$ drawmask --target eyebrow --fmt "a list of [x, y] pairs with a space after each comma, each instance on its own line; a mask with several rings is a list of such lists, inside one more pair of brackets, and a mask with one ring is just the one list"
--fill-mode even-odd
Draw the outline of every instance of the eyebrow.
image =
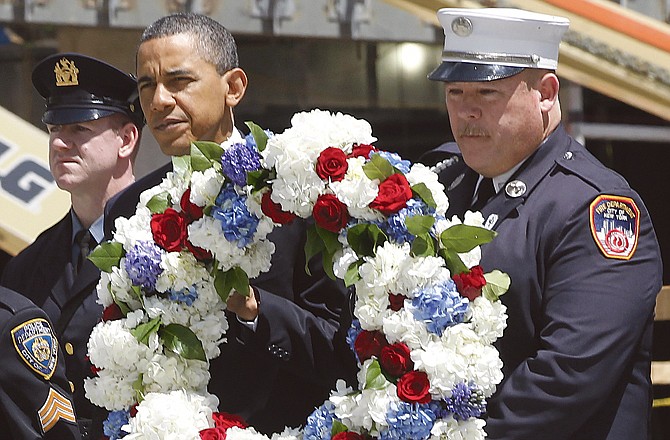
[[[191, 75], [193, 71], [186, 69], [175, 69], [173, 70], [166, 71], [165, 76], [169, 77], [173, 77], [183, 75]], [[155, 76], [143, 75], [137, 79], [138, 84], [140, 83], [151, 82], [155, 80]]]

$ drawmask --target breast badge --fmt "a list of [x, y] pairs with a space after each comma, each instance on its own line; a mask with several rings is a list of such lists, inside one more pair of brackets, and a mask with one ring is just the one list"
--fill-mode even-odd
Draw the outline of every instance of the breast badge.
[[628, 260], [632, 257], [637, 247], [639, 231], [639, 210], [634, 200], [630, 198], [610, 195], [600, 195], [590, 204], [590, 224], [592, 236], [602, 253], [609, 258]]
[[57, 363], [57, 342], [50, 325], [46, 319], [41, 318], [38, 318], [25, 322], [14, 328], [11, 332], [15, 348], [22, 360], [35, 372], [44, 377], [45, 380], [49, 380], [54, 373]]

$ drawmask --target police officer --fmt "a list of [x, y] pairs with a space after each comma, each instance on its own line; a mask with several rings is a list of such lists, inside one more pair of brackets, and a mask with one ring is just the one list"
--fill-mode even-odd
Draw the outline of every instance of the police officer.
[[[1, 284], [25, 295], [46, 312], [54, 326], [54, 330], [64, 352], [66, 366], [83, 432], [89, 432], [97, 408], [85, 398], [84, 379], [90, 372], [90, 365], [86, 357], [88, 339], [92, 329], [99, 320], [102, 312], [95, 290], [100, 271], [84, 256], [103, 239], [103, 210], [108, 199], [134, 181], [133, 164], [138, 150], [143, 117], [137, 98], [136, 82], [133, 77], [102, 61], [77, 53], [60, 53], [45, 58], [34, 69], [32, 79], [35, 88], [45, 98], [46, 108], [42, 119], [49, 132], [49, 161], [51, 173], [60, 188], [70, 193], [72, 206], [68, 214], [55, 225], [42, 233], [35, 241], [6, 265]], [[95, 424], [91, 438], [100, 438], [100, 424]]]
[[440, 9], [437, 14], [446, 34], [442, 62], [428, 78], [444, 82], [447, 109], [455, 141], [425, 154], [424, 161], [435, 163], [450, 200], [450, 214], [462, 214], [468, 209], [481, 210], [485, 226], [498, 232], [495, 240], [482, 248], [482, 267], [506, 271], [511, 277], [511, 289], [501, 298], [508, 310], [508, 325], [497, 346], [503, 362], [504, 380], [488, 404], [488, 439], [649, 439], [651, 404], [650, 357], [655, 299], [661, 287], [662, 271], [659, 248], [651, 220], [642, 200], [621, 176], [603, 166], [564, 130], [558, 98], [559, 81], [555, 73], [560, 41], [569, 24], [567, 19], [519, 10], [495, 9]]
[[14, 440], [27, 439], [47, 439], [64, 440], [81, 438], [70, 393], [58, 344], [47, 315], [24, 296], [8, 289], [0, 287], [0, 374], [0, 432], [4, 438], [10, 438]]

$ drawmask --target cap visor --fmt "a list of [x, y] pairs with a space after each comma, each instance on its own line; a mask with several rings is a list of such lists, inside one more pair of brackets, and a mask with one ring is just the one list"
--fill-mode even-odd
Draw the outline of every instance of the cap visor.
[[100, 119], [117, 113], [126, 114], [122, 111], [82, 108], [73, 108], [59, 107], [46, 110], [42, 118], [42, 122], [46, 124], [57, 125], [64, 125]]
[[523, 67], [516, 67], [500, 65], [470, 63], [464, 62], [447, 62], [445, 61], [432, 72], [428, 75], [428, 79], [436, 81], [459, 82], [479, 82], [497, 80], [515, 75], [526, 69]]

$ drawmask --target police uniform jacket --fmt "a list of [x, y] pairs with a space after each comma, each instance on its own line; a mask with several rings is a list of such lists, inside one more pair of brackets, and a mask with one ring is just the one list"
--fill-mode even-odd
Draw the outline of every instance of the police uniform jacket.
[[[3, 273], [1, 284], [24, 295], [46, 312], [53, 325], [64, 355], [67, 376], [74, 388], [73, 395], [83, 431], [89, 431], [89, 421], [100, 410], [86, 399], [83, 386], [84, 378], [91, 376], [90, 365], [87, 359], [87, 344], [91, 331], [101, 318], [102, 306], [96, 303], [97, 299], [96, 286], [100, 273], [92, 262], [86, 259], [73, 279], [71, 267], [72, 225], [71, 215], [69, 212], [63, 219], [39, 235], [33, 243], [8, 262]], [[98, 438], [97, 433], [90, 438]]]
[[[209, 390], [220, 399], [219, 410], [239, 415], [261, 432], [280, 432], [286, 426], [296, 427], [305, 424], [307, 416], [327, 398], [339, 377], [353, 384], [357, 370], [355, 358], [344, 341], [350, 320], [346, 289], [340, 281], [333, 281], [325, 275], [319, 257], [310, 262], [310, 277], [305, 273], [305, 222], [299, 219], [290, 224], [276, 228], [268, 237], [276, 246], [270, 270], [249, 281], [256, 291], [260, 304], [256, 330], [253, 331], [241, 323], [233, 313], [228, 315], [229, 329], [226, 335], [227, 341], [221, 344], [221, 353], [210, 365], [211, 378]], [[128, 187], [108, 202], [105, 217], [105, 234], [109, 239], [114, 219], [120, 216], [128, 218], [133, 215], [141, 192], [160, 183], [165, 174], [172, 169], [170, 163]]]
[[[486, 430], [490, 439], [624, 440], [649, 438], [651, 399], [650, 369], [653, 316], [656, 296], [662, 285], [660, 251], [648, 212], [639, 197], [621, 176], [606, 168], [559, 126], [481, 210], [487, 225], [499, 234], [492, 242], [483, 246], [481, 264], [485, 271], [499, 269], [509, 274], [512, 287], [500, 298], [507, 307], [508, 325], [497, 345], [504, 365], [504, 379], [489, 402]], [[439, 174], [450, 200], [450, 214], [462, 215], [470, 203], [478, 175], [457, 159]], [[452, 142], [426, 154], [423, 161], [432, 162], [460, 153]], [[613, 217], [623, 218], [624, 233], [605, 222]], [[598, 240], [604, 231], [611, 242]], [[629, 257], [622, 248], [634, 250]]]
[[62, 360], [62, 353], [58, 352], [58, 346], [46, 314], [22, 295], [0, 286], [0, 358], [2, 362], [0, 369], [0, 431], [2, 438], [17, 440], [50, 439], [58, 440], [81, 439], [78, 428]]

